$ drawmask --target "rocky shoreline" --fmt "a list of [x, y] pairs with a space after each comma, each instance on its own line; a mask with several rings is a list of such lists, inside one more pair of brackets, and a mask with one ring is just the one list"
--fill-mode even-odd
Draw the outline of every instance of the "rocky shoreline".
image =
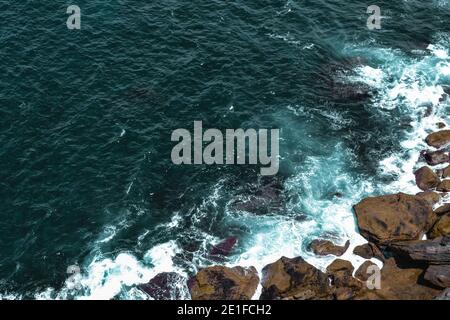
[[[425, 140], [432, 150], [424, 150], [419, 157], [428, 164], [415, 172], [417, 186], [424, 191], [414, 195], [401, 193], [367, 198], [354, 206], [359, 232], [369, 243], [354, 248], [353, 253], [367, 260], [355, 271], [351, 262], [336, 258], [323, 272], [306, 262], [302, 257], [290, 258], [284, 257], [264, 267], [260, 275], [255, 268], [215, 266], [204, 268], [188, 281], [187, 286], [193, 300], [223, 299], [228, 300], [253, 299], [259, 285], [262, 287], [260, 299], [364, 300], [368, 299], [409, 300], [450, 299], [450, 204], [438, 205], [445, 194], [450, 191], [450, 165], [442, 169], [435, 169], [431, 167], [450, 163], [450, 130], [445, 130], [445, 125], [437, 124], [440, 131], [430, 134]], [[171, 273], [162, 273], [139, 288], [155, 299], [167, 299], [174, 296], [174, 288], [171, 284], [180, 279], [179, 275]], [[332, 255], [339, 257], [349, 249], [349, 241], [343, 246], [338, 246], [327, 240], [318, 239], [311, 242], [308, 249], [318, 255]], [[228, 256], [237, 240], [231, 237], [213, 248], [211, 256]], [[377, 267], [370, 259], [381, 260], [383, 266], [379, 272], [379, 286], [374, 288], [367, 284], [371, 276], [376, 273]]]

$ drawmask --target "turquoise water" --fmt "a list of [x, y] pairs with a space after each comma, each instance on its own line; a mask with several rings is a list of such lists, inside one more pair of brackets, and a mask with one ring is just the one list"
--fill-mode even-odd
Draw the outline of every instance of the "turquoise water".
[[[76, 1], [81, 10], [81, 30], [67, 30], [67, 1], [7, 1], [0, 3], [0, 145], [0, 298], [69, 298], [142, 299], [147, 298], [135, 287], [162, 271], [177, 271], [187, 279], [201, 267], [217, 263], [208, 254], [211, 245], [233, 235], [240, 240], [225, 264], [255, 265], [259, 269], [282, 256], [301, 256], [322, 269], [331, 259], [315, 257], [305, 249], [310, 240], [320, 236], [342, 244], [349, 238], [353, 246], [365, 242], [356, 232], [351, 206], [366, 196], [398, 191], [417, 192], [412, 175], [420, 150], [425, 147], [421, 139], [440, 122], [449, 123], [449, 100], [439, 101], [450, 82], [450, 3], [446, 1], [377, 1], [383, 17], [380, 30], [370, 31], [366, 26], [368, 4], [362, 1], [172, 1]], [[205, 128], [280, 128], [280, 173], [274, 179], [282, 191], [257, 213], [241, 210], [235, 204], [263, 191], [268, 182], [260, 177], [258, 166], [176, 166], [171, 163], [171, 132], [179, 127], [192, 130], [194, 120], [202, 120]], [[78, 287], [68, 285], [67, 267], [79, 265]], [[342, 93], [360, 87], [371, 91], [371, 97], [348, 97]], [[356, 264], [363, 262], [356, 257], [347, 255]], [[184, 283], [178, 284], [188, 298]]]

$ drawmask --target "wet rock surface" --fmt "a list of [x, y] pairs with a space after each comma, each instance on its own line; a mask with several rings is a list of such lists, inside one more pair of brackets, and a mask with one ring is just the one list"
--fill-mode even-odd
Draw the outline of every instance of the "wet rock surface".
[[366, 198], [354, 207], [360, 232], [366, 239], [377, 244], [383, 244], [398, 241], [420, 239], [431, 227], [435, 219], [432, 208], [428, 202], [419, 197], [399, 193], [399, 194], [376, 197]]
[[247, 300], [251, 299], [255, 292], [259, 282], [259, 277], [255, 267], [245, 268], [239, 266], [231, 268], [220, 266], [213, 266], [201, 270], [191, 279], [189, 281], [188, 285], [191, 296], [193, 300]]
[[439, 185], [440, 181], [439, 177], [438, 176], [433, 170], [428, 167], [423, 167], [421, 168], [415, 172], [416, 183], [418, 187], [422, 190], [426, 191], [435, 188]]
[[332, 255], [339, 256], [343, 255], [348, 248], [350, 244], [351, 243], [347, 240], [344, 246], [340, 246], [336, 245], [330, 241], [326, 240], [323, 240], [317, 239], [312, 241], [309, 245], [309, 250], [313, 252], [317, 255]]

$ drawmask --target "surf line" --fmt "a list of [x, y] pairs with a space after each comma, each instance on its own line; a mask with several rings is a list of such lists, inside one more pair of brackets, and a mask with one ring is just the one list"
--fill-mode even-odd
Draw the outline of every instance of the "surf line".
[[[173, 148], [171, 154], [172, 162], [177, 165], [189, 165], [193, 164], [220, 165], [225, 164], [230, 165], [239, 164], [237, 165], [247, 164], [248, 157], [248, 164], [255, 165], [259, 164], [267, 167], [261, 167], [260, 170], [261, 175], [268, 176], [277, 175], [279, 168], [279, 129], [260, 129], [257, 131], [254, 129], [226, 129], [224, 134], [219, 129], [209, 129], [203, 132], [203, 126], [202, 121], [194, 121], [194, 133], [192, 137], [190, 130], [184, 129], [177, 129], [172, 132], [171, 139], [172, 142], [179, 142]], [[204, 143], [210, 143], [203, 148]], [[269, 144], [269, 130], [270, 132], [270, 147]]]

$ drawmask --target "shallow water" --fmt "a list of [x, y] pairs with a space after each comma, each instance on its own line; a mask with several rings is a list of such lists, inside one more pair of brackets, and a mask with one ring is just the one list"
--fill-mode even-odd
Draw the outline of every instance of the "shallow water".
[[[378, 1], [383, 17], [381, 30], [371, 31], [366, 28], [366, 4], [362, 1], [190, 1], [77, 1], [82, 11], [82, 28], [78, 31], [66, 30], [66, 2], [11, 1], [0, 4], [0, 70], [0, 143], [0, 298], [147, 299], [135, 286], [163, 271], [176, 271], [187, 278], [201, 267], [217, 263], [208, 256], [211, 245], [231, 236], [239, 237], [238, 245], [225, 264], [254, 265], [258, 270], [282, 256], [301, 256], [323, 270], [333, 257], [316, 257], [305, 249], [311, 240], [320, 236], [342, 245], [349, 238], [352, 246], [344, 256], [356, 266], [364, 260], [350, 254], [352, 248], [365, 240], [357, 233], [351, 207], [365, 196], [394, 192], [418, 193], [413, 174], [425, 135], [436, 129], [436, 122], [450, 123], [450, 100], [439, 102], [445, 85], [450, 85], [450, 1]], [[193, 129], [193, 120], [202, 120], [205, 128], [280, 128], [281, 135], [279, 180], [283, 184], [278, 206], [261, 215], [237, 210], [235, 204], [266, 185], [258, 176], [259, 168], [251, 166], [175, 166], [170, 162], [171, 132], [178, 128]], [[330, 83], [370, 87], [374, 94], [367, 100], [334, 99]], [[69, 285], [67, 270], [70, 265], [80, 265], [81, 272], [76, 289]]]

